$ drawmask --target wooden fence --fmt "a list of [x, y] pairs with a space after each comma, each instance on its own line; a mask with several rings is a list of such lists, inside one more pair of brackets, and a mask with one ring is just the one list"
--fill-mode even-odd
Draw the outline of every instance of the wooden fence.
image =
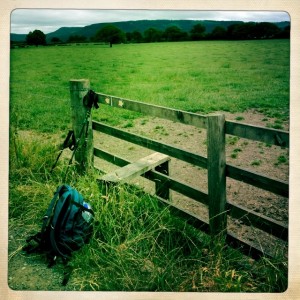
[[[165, 187], [165, 192], [157, 196], [162, 202], [167, 203], [174, 212], [186, 218], [188, 222], [206, 232], [215, 236], [222, 234], [228, 243], [254, 257], [268, 254], [251, 242], [238, 238], [234, 233], [227, 230], [227, 216], [241, 220], [244, 224], [253, 226], [284, 241], [288, 241], [288, 226], [278, 221], [236, 204], [226, 198], [226, 176], [288, 198], [289, 188], [288, 183], [226, 163], [225, 148], [225, 138], [226, 134], [283, 147], [289, 147], [289, 133], [285, 131], [239, 123], [225, 120], [224, 114], [204, 115], [149, 104], [108, 95], [97, 92], [99, 103], [117, 108], [129, 110], [202, 128], [207, 129], [207, 157], [202, 156], [182, 149], [113, 127], [100, 122], [92, 121], [92, 129], [170, 156], [188, 163], [207, 169], [208, 175], [208, 194], [160, 172], [153, 170], [146, 172], [143, 176], [152, 181], [159, 181]], [[208, 206], [209, 212], [209, 223], [198, 216], [177, 207], [172, 202], [168, 201], [169, 189], [177, 192]], [[70, 80], [70, 88], [73, 111], [73, 127], [78, 129], [78, 124], [82, 124], [85, 114], [85, 110], [77, 107], [74, 103], [82, 103], [82, 99], [89, 89], [89, 80]], [[123, 167], [131, 162], [101, 149], [90, 147], [89, 152], [93, 152], [95, 156]], [[86, 161], [92, 163], [90, 155], [86, 152]], [[82, 152], [79, 160], [82, 161]]]

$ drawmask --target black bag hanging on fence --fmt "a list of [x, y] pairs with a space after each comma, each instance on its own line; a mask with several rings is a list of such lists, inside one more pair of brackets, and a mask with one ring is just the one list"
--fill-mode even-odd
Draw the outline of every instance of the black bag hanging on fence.
[[[67, 185], [61, 185], [56, 191], [43, 219], [41, 231], [27, 239], [27, 245], [22, 249], [28, 253], [35, 252], [43, 252], [47, 254], [49, 260], [49, 267], [53, 265], [57, 256], [62, 257], [65, 264], [68, 262], [73, 251], [79, 250], [84, 244], [88, 243], [93, 231], [93, 225], [94, 213], [89, 204], [84, 201], [82, 195], [76, 190]], [[63, 282], [64, 286], [67, 282], [70, 275], [70, 269], [65, 275]], [[35, 245], [31, 242], [34, 241]]]

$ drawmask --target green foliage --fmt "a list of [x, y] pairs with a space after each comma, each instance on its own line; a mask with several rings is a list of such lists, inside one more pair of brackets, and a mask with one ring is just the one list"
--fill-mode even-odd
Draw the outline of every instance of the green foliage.
[[257, 160], [253, 160], [251, 163], [252, 166], [260, 166], [262, 162], [260, 159], [255, 159]]
[[131, 121], [126, 122], [124, 125], [121, 126], [124, 128], [129, 128], [134, 126], [134, 123]]
[[117, 27], [113, 25], [106, 25], [97, 32], [95, 38], [96, 41], [101, 41], [106, 42], [110, 44], [111, 47], [112, 45], [113, 44], [117, 44], [125, 41], [125, 34]]
[[80, 35], [70, 35], [67, 42], [70, 43], [77, 43], [86, 42], [87, 40], [88, 39], [84, 36]]
[[258, 23], [252, 22], [248, 22], [246, 23], [242, 23], [230, 25], [227, 30], [227, 38], [232, 39], [268, 39], [272, 38], [277, 37], [281, 34], [281, 30], [278, 27], [278, 26], [272, 23], [268, 22], [262, 22]]
[[165, 128], [166, 127], [158, 125], [154, 128], [154, 132], [155, 132], [161, 135], [165, 135], [165, 136], [169, 135], [169, 134]]
[[[46, 138], [43, 140], [37, 139], [30, 133], [25, 132], [21, 138], [18, 132], [12, 128], [10, 134], [11, 135], [10, 142], [10, 169], [15, 171], [11, 173], [10, 180], [19, 182], [20, 184], [24, 178], [29, 178], [33, 181], [46, 180], [50, 175], [50, 170], [54, 162], [57, 150], [55, 146], [54, 140], [50, 138]], [[30, 140], [30, 145], [26, 141], [26, 139]]]
[[151, 28], [153, 27], [146, 29], [144, 33], [144, 41], [149, 43], [150, 42], [158, 42], [162, 40], [162, 38], [163, 32], [155, 28]]
[[144, 40], [143, 39], [142, 33], [136, 30], [132, 32], [126, 32], [126, 40], [127, 42], [140, 43]]
[[231, 136], [227, 135], [226, 138], [226, 144], [233, 145], [235, 145], [240, 139], [239, 137], [235, 136]]
[[29, 45], [34, 45], [36, 46], [41, 45], [45, 45], [46, 43], [46, 36], [42, 31], [38, 30], [34, 30], [33, 32], [30, 31], [26, 37], [26, 43]]
[[[187, 38], [191, 39], [190, 32], [194, 25], [200, 24], [205, 27], [204, 38], [207, 39], [228, 39], [227, 33], [227, 29], [230, 25], [237, 24], [244, 24], [239, 21], [219, 21], [205, 20], [201, 21], [193, 20], [141, 20], [139, 21], [129, 21], [113, 23], [116, 26], [127, 35], [136, 32], [142, 35], [142, 39], [144, 38], [143, 33], [150, 28], [154, 28], [163, 33], [166, 28], [172, 26], [178, 26], [182, 32], [187, 33]], [[63, 42], [67, 41], [70, 35], [83, 35], [88, 39], [92, 40], [95, 35], [103, 26], [107, 25], [107, 23], [99, 23], [81, 27], [63, 27], [54, 32], [47, 34], [47, 39], [51, 40], [53, 36], [60, 38]], [[273, 23], [280, 29], [278, 33], [275, 38], [290, 38], [290, 22], [286, 21], [284, 22], [279, 22]], [[11, 39], [15, 42], [20, 41], [24, 42], [22, 35], [11, 34]], [[139, 40], [135, 40], [130, 38], [128, 42], [140, 42]], [[244, 26], [248, 26], [246, 22]]]
[[55, 44], [62, 43], [61, 39], [57, 37], [53, 37], [52, 39], [51, 37], [51, 43]]
[[243, 151], [242, 150], [241, 148], [237, 148], [233, 149], [233, 152], [231, 154], [231, 158], [237, 158], [238, 157], [238, 153]]
[[238, 154], [239, 153], [234, 152], [232, 153], [231, 154], [231, 158], [237, 158]]
[[288, 157], [284, 154], [281, 155], [277, 157], [277, 162], [274, 164], [277, 166], [281, 164], [288, 164]]
[[[100, 31], [108, 26], [118, 28], [126, 37], [128, 42], [141, 42], [180, 41], [186, 41], [190, 40], [197, 41], [206, 39], [211, 40], [220, 40], [237, 39], [241, 40], [258, 39], [289, 38], [288, 34], [289, 28], [280, 29], [276, 24], [267, 22], [256, 23], [252, 22], [216, 22], [210, 23], [206, 21], [199, 22], [191, 21], [187, 23], [183, 21], [157, 20], [159, 21], [140, 21], [138, 27], [132, 25], [134, 24], [126, 24], [119, 22], [117, 27], [114, 25], [107, 25], [99, 29], [95, 39]], [[90, 30], [88, 32], [90, 35]], [[143, 31], [144, 37], [142, 34]]]
[[227, 37], [227, 30], [222, 26], [216, 26], [213, 30], [209, 36], [212, 39], [219, 40], [228, 38]]
[[278, 129], [282, 129], [280, 130], [284, 129], [283, 125], [282, 124], [282, 120], [280, 119], [278, 119], [273, 122], [275, 123], [267, 123], [267, 124], [266, 126], [270, 128]]
[[204, 25], [200, 23], [194, 25], [190, 32], [191, 40], [195, 40], [194, 41], [200, 40], [204, 38], [204, 34], [206, 29]]
[[187, 33], [183, 32], [179, 27], [175, 26], [169, 26], [171, 27], [167, 27], [163, 34], [165, 40], [168, 41], [172, 41], [172, 42], [176, 41], [187, 40]]

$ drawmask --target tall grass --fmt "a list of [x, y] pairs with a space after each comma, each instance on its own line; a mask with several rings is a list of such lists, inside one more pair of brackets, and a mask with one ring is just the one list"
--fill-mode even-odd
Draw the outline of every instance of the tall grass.
[[[90, 243], [74, 254], [71, 262], [73, 272], [66, 289], [72, 290], [119, 291], [177, 291], [238, 292], [283, 292], [287, 287], [287, 266], [283, 257], [273, 259], [263, 258], [257, 262], [228, 247], [223, 242], [215, 243], [206, 235], [189, 225], [183, 220], [172, 215], [168, 207], [136, 187], [125, 185], [121, 185], [111, 188], [107, 194], [103, 194], [95, 179], [99, 174], [94, 170], [83, 176], [78, 176], [71, 167], [67, 182], [78, 190], [93, 207], [95, 211], [95, 224], [94, 233]], [[16, 234], [16, 231], [24, 231], [20, 245], [25, 243], [24, 238], [40, 229], [41, 219], [60, 180], [61, 174], [65, 172], [66, 164], [62, 159], [54, 172], [49, 172], [57, 152], [44, 135], [24, 136], [20, 134], [15, 138], [16, 147], [11, 147], [10, 162], [10, 181], [9, 222], [10, 234]], [[23, 254], [11, 248], [10, 258]], [[20, 284], [22, 290], [27, 287]]]

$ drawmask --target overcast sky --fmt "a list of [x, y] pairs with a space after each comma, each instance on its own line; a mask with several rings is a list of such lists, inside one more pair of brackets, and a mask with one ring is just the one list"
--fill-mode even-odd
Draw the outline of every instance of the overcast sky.
[[27, 34], [31, 31], [37, 29], [47, 33], [53, 32], [61, 27], [82, 27], [88, 25], [99, 23], [135, 20], [175, 19], [198, 20], [231, 20], [265, 22], [271, 22], [290, 21], [290, 17], [286, 12], [258, 11], [193, 11], [159, 10], [72, 10], [39, 9], [17, 9], [12, 12], [11, 17], [11, 33]]

